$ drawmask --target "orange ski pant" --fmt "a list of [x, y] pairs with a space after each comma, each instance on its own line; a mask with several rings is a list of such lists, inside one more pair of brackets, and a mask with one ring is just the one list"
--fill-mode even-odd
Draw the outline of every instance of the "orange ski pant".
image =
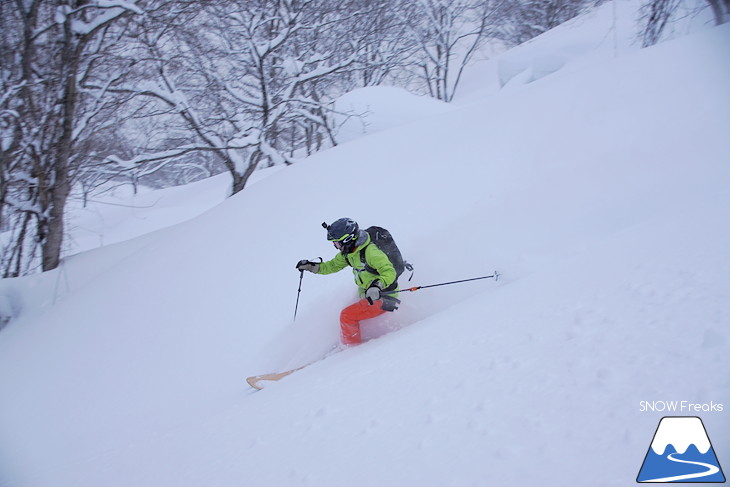
[[382, 300], [376, 300], [371, 306], [366, 299], [362, 299], [352, 305], [342, 310], [340, 317], [342, 340], [343, 344], [357, 344], [361, 342], [360, 321], [363, 320], [373, 318], [387, 312], [382, 309]]

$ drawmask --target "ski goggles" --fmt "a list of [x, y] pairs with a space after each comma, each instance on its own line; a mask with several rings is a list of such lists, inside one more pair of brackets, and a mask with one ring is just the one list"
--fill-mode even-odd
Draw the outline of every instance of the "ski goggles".
[[331, 240], [334, 245], [337, 249], [342, 250], [346, 244], [355, 239], [355, 234], [347, 234], [336, 240]]

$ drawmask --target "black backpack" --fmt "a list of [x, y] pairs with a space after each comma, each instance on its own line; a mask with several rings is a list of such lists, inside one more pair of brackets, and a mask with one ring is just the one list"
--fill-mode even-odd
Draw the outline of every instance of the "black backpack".
[[[371, 226], [365, 230], [370, 236], [371, 242], [387, 256], [396, 271], [396, 281], [405, 270], [413, 271], [413, 266], [403, 259], [402, 255], [389, 231], [381, 227], [375, 226]], [[378, 272], [367, 264], [365, 254], [365, 248], [360, 250], [360, 259], [367, 271], [374, 274], [378, 274]]]

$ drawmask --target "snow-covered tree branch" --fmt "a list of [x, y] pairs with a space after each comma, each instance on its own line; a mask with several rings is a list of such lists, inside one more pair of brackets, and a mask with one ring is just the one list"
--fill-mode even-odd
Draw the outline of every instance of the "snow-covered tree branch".
[[64, 233], [64, 211], [76, 171], [89, 160], [87, 156], [77, 150], [80, 139], [86, 134], [104, 130], [107, 116], [116, 104], [107, 100], [104, 92], [92, 92], [82, 87], [82, 82], [93, 78], [109, 84], [111, 52], [117, 39], [113, 31], [114, 26], [129, 16], [142, 14], [141, 9], [132, 1], [93, 0], [89, 1], [28, 0], [2, 3], [0, 15], [4, 56], [3, 65], [11, 68], [3, 71], [2, 103], [0, 109], [2, 116], [2, 212], [12, 211], [19, 230], [9, 244], [11, 258], [5, 261], [4, 275], [15, 275], [31, 263], [27, 256], [37, 254], [40, 248], [40, 263], [44, 270], [53, 269], [59, 264]]
[[232, 176], [232, 194], [242, 190], [250, 176], [259, 164], [291, 163], [293, 152], [312, 144], [310, 139], [318, 133], [326, 133], [333, 144], [327, 115], [330, 97], [323, 97], [321, 92], [336, 90], [335, 77], [355, 66], [360, 47], [351, 38], [341, 23], [352, 20], [352, 16], [342, 15], [342, 4], [321, 0], [300, 1], [249, 0], [245, 1], [206, 4], [198, 13], [190, 28], [165, 29], [161, 24], [157, 30], [139, 38], [139, 46], [147, 52], [139, 67], [143, 76], [138, 81], [113, 88], [117, 92], [155, 99], [168, 115], [174, 114], [192, 136], [184, 146], [205, 148], [224, 165]]

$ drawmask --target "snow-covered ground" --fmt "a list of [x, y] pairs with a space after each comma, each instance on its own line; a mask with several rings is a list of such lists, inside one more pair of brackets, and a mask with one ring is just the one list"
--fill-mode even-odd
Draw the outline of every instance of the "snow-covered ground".
[[[73, 215], [77, 249], [54, 273], [0, 282], [5, 312], [15, 317], [0, 333], [0, 485], [17, 487], [314, 485], [318, 486], [633, 485], [660, 418], [665, 415], [701, 415], [721, 465], [730, 465], [730, 163], [727, 133], [730, 122], [730, 26], [705, 29], [649, 49], [627, 49], [589, 64], [583, 61], [485, 96], [463, 97], [457, 107], [426, 106], [389, 123], [385, 116], [371, 133], [262, 178], [239, 195], [221, 202], [228, 184], [220, 179], [141, 195], [126, 207], [93, 204]], [[411, 285], [423, 285], [502, 272], [503, 278], [403, 293], [401, 309], [364, 325], [369, 342], [326, 358], [256, 393], [246, 385], [245, 376], [293, 368], [321, 357], [338, 341], [338, 314], [357, 296], [348, 271], [329, 276], [304, 275], [297, 319], [292, 321], [299, 277], [293, 266], [299, 259], [334, 256], [319, 223], [344, 216], [389, 228], [416, 271]], [[723, 411], [642, 411], [642, 400], [724, 405]], [[587, 45], [585, 19], [581, 29], [561, 29], [562, 44]], [[350, 104], [378, 108], [364, 89]], [[373, 100], [398, 99], [396, 91], [380, 91]], [[404, 94], [402, 107], [419, 105]], [[613, 13], [604, 6], [595, 23]], [[539, 38], [529, 48], [539, 53]]]

